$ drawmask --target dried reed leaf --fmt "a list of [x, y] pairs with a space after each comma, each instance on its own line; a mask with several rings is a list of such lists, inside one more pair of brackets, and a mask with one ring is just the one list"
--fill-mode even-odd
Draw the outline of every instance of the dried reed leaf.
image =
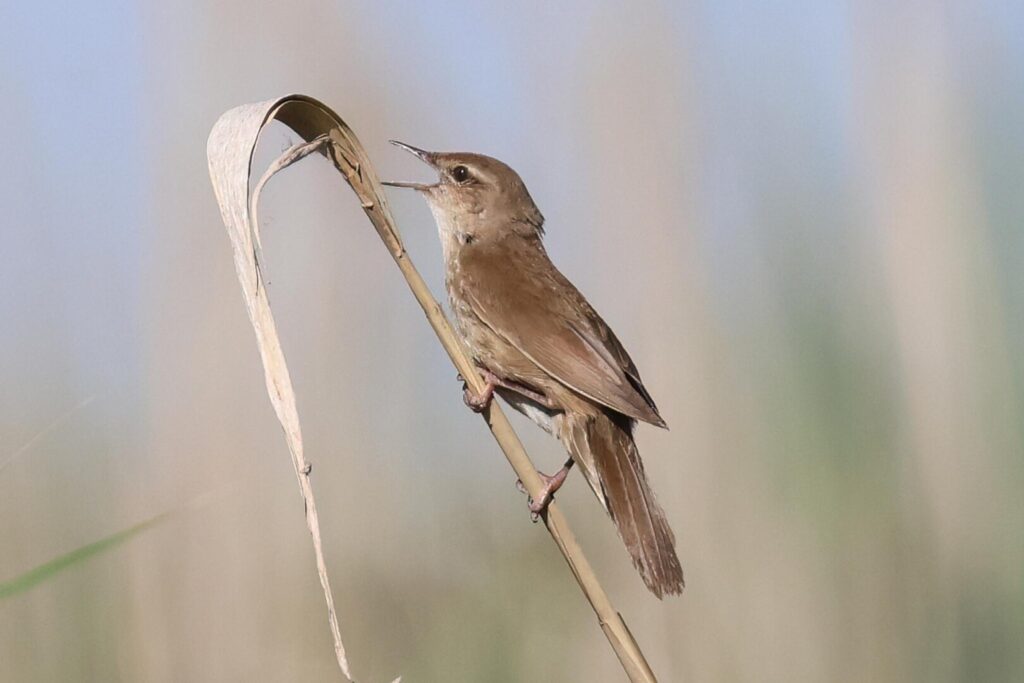
[[211, 179], [233, 248], [236, 271], [243, 293], [250, 320], [253, 326], [265, 372], [265, 382], [272, 406], [284, 431], [305, 505], [307, 525], [312, 536], [318, 573], [325, 597], [337, 662], [343, 674], [351, 681], [352, 677], [341, 637], [322, 548], [317, 511], [309, 476], [310, 468], [304, 456], [301, 428], [297, 412], [295, 396], [262, 279], [258, 274], [258, 230], [250, 215], [249, 187], [252, 156], [264, 124], [277, 117], [301, 134], [324, 122], [323, 117], [316, 117], [319, 103], [312, 100], [292, 97], [241, 106], [227, 112], [214, 125], [208, 141], [207, 152]]

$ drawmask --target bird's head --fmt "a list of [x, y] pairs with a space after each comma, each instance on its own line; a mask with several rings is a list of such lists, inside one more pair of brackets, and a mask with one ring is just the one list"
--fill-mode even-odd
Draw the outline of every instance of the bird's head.
[[385, 182], [386, 185], [415, 189], [425, 196], [442, 232], [450, 229], [472, 237], [486, 237], [508, 231], [539, 237], [543, 234], [543, 217], [533, 201], [524, 183], [514, 170], [499, 160], [481, 154], [428, 152], [397, 141], [391, 142], [411, 153], [437, 171], [438, 181], [430, 184], [413, 182]]

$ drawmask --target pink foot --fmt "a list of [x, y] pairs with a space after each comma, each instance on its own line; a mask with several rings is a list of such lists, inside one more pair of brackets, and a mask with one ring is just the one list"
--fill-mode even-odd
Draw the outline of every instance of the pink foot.
[[[562, 487], [573, 464], [571, 457], [560, 470], [554, 476], [550, 476], [538, 471], [538, 474], [544, 483], [540, 496], [536, 499], [530, 498], [528, 504], [532, 517], [535, 521], [546, 512], [548, 506], [553, 499], [556, 492]], [[521, 491], [526, 492], [525, 488], [521, 481], [517, 481], [517, 486]]]
[[474, 412], [479, 413], [484, 411], [492, 403], [495, 388], [498, 386], [495, 375], [485, 371], [484, 375], [486, 382], [484, 390], [478, 394], [474, 392], [460, 375], [459, 377], [464, 383], [464, 390], [463, 399], [466, 405]]

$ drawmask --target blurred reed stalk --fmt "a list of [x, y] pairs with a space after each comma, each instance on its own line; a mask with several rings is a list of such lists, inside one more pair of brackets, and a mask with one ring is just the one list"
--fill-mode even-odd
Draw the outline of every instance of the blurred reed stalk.
[[[332, 599], [323, 560], [308, 467], [303, 457], [294, 398], [259, 272], [259, 237], [256, 207], [260, 192], [271, 176], [312, 153], [323, 153], [347, 180], [398, 267], [450, 359], [475, 393], [483, 392], [484, 383], [432, 294], [405, 250], [386, 201], [380, 182], [365, 152], [349, 127], [330, 109], [314, 99], [299, 94], [237, 108], [222, 116], [211, 133], [208, 149], [212, 177], [224, 218], [235, 247], [235, 261], [259, 343], [267, 376], [268, 392], [288, 437], [306, 508], [341, 668], [350, 679], [334, 615]], [[633, 683], [654, 683], [656, 679], [641, 650], [602, 587], [557, 504], [552, 501], [542, 519], [594, 611], [604, 633], [629, 678]], [[496, 401], [481, 414], [527, 492], [536, 499], [544, 486], [522, 443]], [[291, 128], [306, 141], [286, 150], [268, 169], [256, 185], [250, 201], [238, 202], [247, 197], [252, 154], [262, 127], [275, 118]], [[220, 163], [222, 157], [230, 157], [238, 144], [247, 145], [244, 173], [237, 164], [242, 158], [235, 154], [235, 167]], [[234, 183], [229, 189], [222, 183], [225, 179]]]

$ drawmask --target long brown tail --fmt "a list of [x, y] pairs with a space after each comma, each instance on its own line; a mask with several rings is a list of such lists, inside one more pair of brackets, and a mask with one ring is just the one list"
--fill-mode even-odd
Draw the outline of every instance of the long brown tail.
[[666, 594], [680, 594], [684, 585], [683, 573], [675, 549], [675, 538], [663, 511], [649, 486], [632, 434], [634, 422], [625, 416], [608, 411], [597, 417], [568, 413], [561, 425], [560, 436], [612, 518], [635, 566], [649, 590], [659, 598]]

